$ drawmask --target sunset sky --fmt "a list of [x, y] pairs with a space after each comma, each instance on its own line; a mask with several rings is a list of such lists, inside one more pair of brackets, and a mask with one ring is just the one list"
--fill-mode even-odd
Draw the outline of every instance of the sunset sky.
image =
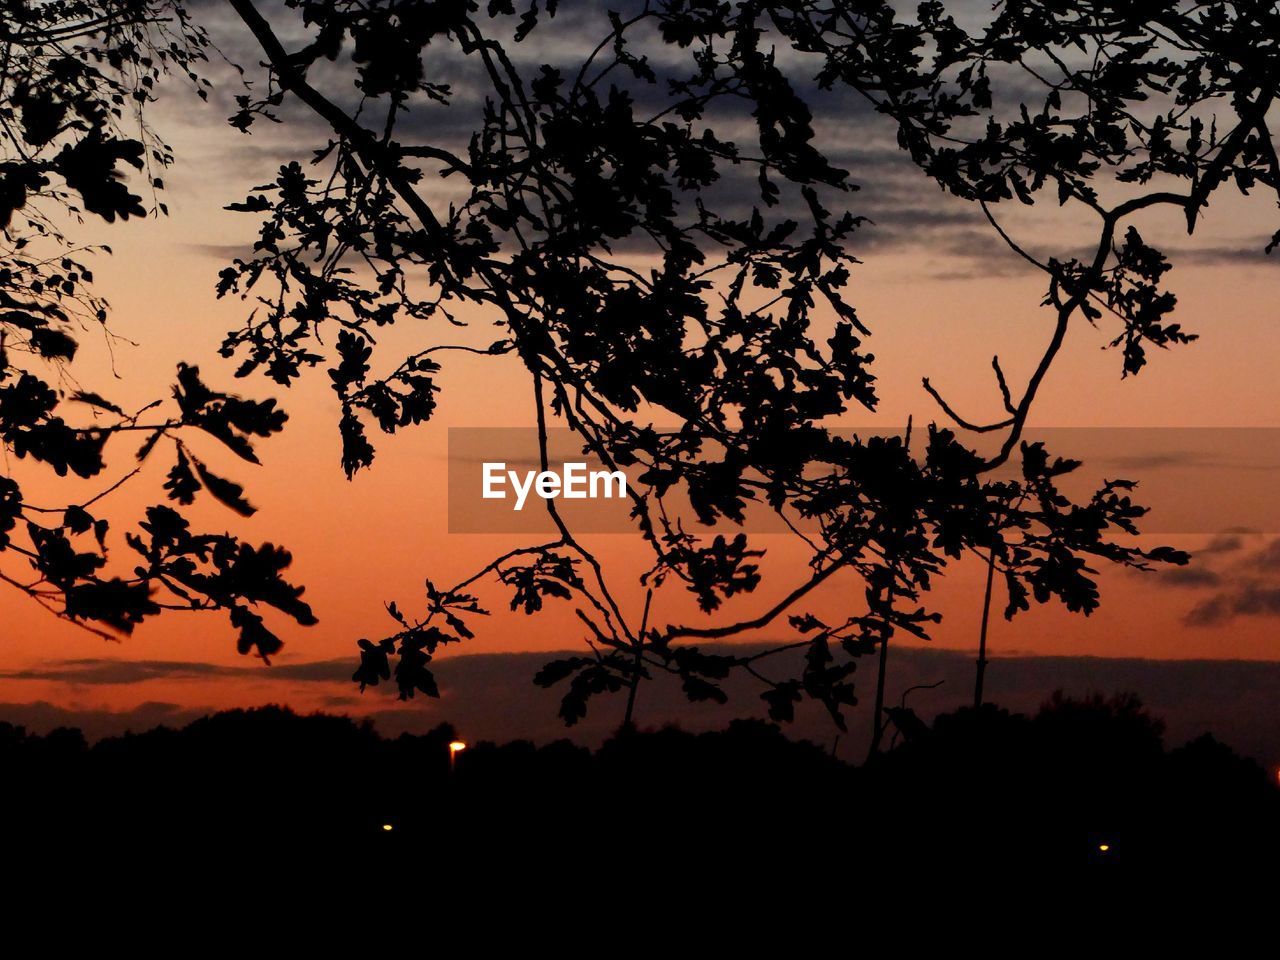
[[[446, 479], [448, 427], [529, 427], [532, 415], [526, 376], [516, 359], [459, 356], [446, 362], [437, 416], [430, 424], [375, 441], [375, 465], [348, 483], [340, 469], [336, 399], [321, 368], [287, 391], [257, 376], [233, 382], [234, 363], [216, 355], [224, 333], [244, 320], [246, 303], [213, 295], [218, 269], [252, 244], [257, 220], [222, 208], [273, 177], [276, 165], [325, 142], [316, 123], [286, 105], [284, 126], [261, 124], [248, 137], [225, 124], [237, 86], [233, 73], [217, 63], [208, 71], [217, 88], [205, 105], [175, 81], [159, 102], [152, 124], [175, 149], [179, 163], [165, 176], [170, 217], [78, 228], [87, 239], [110, 244], [115, 253], [93, 261], [100, 289], [112, 303], [112, 348], [97, 334], [85, 338], [78, 380], [128, 408], [165, 392], [179, 361], [198, 364], [210, 385], [254, 396], [277, 396], [291, 418], [283, 434], [260, 445], [261, 467], [250, 467], [198, 438], [194, 443], [212, 467], [242, 483], [259, 513], [246, 521], [202, 499], [190, 513], [211, 528], [288, 546], [295, 556], [289, 579], [303, 584], [320, 623], [309, 629], [274, 620], [287, 646], [271, 668], [236, 655], [233, 632], [219, 615], [174, 613], [149, 622], [121, 642], [107, 642], [53, 617], [13, 591], [0, 594], [0, 706], [46, 703], [69, 712], [135, 712], [158, 720], [171, 707], [187, 711], [275, 702], [363, 714], [403, 708], [406, 726], [433, 726], [477, 691], [446, 686], [443, 700], [398, 707], [388, 688], [359, 693], [350, 682], [307, 677], [307, 666], [355, 657], [355, 639], [382, 636], [394, 627], [381, 605], [418, 606], [424, 578], [451, 584], [521, 540], [512, 534], [449, 533]], [[992, 653], [1183, 659], [1280, 660], [1280, 529], [1272, 500], [1280, 464], [1280, 330], [1274, 314], [1280, 271], [1261, 251], [1276, 226], [1274, 202], [1224, 193], [1191, 238], [1174, 212], [1136, 220], [1145, 238], [1169, 254], [1180, 322], [1201, 340], [1157, 355], [1139, 376], [1122, 379], [1119, 354], [1101, 350], [1114, 334], [1076, 321], [1032, 413], [1033, 428], [1162, 428], [1117, 442], [1088, 463], [1089, 477], [1127, 476], [1151, 489], [1157, 540], [1200, 551], [1189, 569], [1151, 575], [1103, 570], [1103, 607], [1087, 620], [1052, 604], [992, 627]], [[886, 430], [939, 418], [919, 381], [926, 376], [975, 420], [999, 415], [999, 397], [988, 364], [997, 351], [1012, 382], [1024, 382], [1051, 328], [1042, 278], [1001, 246], [977, 209], [940, 192], [896, 155], [890, 129], [864, 109], [830, 99], [818, 108], [824, 143], [863, 188], [851, 203], [874, 221], [854, 245], [863, 260], [847, 292], [873, 336], [881, 400], [878, 414], [850, 413], [844, 425]], [[566, 607], [534, 617], [505, 613], [506, 591], [489, 586], [482, 595], [493, 612], [460, 654], [574, 650], [583, 644], [582, 627]], [[946, 618], [935, 630], [934, 646], [963, 651], [976, 646], [983, 570], [965, 564], [952, 568], [928, 600]], [[1035, 208], [997, 209], [1007, 230], [1037, 254], [1067, 256], [1083, 245], [1089, 224], [1046, 201]], [[789, 536], [760, 538], [768, 553], [761, 590], [726, 604], [725, 619], [756, 614], [800, 582], [799, 552]], [[645, 556], [635, 534], [590, 536], [628, 607], [638, 616]], [[156, 457], [143, 474], [111, 496], [106, 513], [120, 533], [162, 497], [168, 457]], [[9, 463], [35, 502], [64, 503], [102, 484], [78, 486], [23, 463]], [[204, 13], [222, 49], [256, 75], [257, 56], [220, 16]], [[836, 578], [811, 605], [816, 613], [860, 600], [861, 587], [852, 577]], [[663, 596], [654, 620], [671, 622], [699, 616], [690, 601]], [[115, 440], [111, 476], [128, 469], [134, 441]], [[477, 343], [492, 340], [488, 317], [475, 315]], [[395, 343], [415, 344], [422, 331], [395, 331]], [[1184, 428], [1258, 428], [1231, 434]], [[543, 694], [548, 717], [555, 712], [555, 694]]]

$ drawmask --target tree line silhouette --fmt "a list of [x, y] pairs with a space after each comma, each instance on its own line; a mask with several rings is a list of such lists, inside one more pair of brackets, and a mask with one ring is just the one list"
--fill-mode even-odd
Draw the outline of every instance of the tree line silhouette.
[[684, 864], [704, 898], [742, 889], [781, 895], [793, 884], [814, 896], [813, 879], [828, 877], [834, 897], [849, 898], [848, 878], [924, 877], [931, 868], [1018, 883], [1033, 875], [1044, 887], [1087, 880], [1098, 897], [1168, 875], [1216, 883], [1267, 871], [1280, 849], [1280, 788], [1266, 772], [1207, 735], [1170, 751], [1162, 744], [1162, 727], [1132, 695], [1072, 699], [1056, 695], [1031, 717], [993, 707], [965, 708], [913, 728], [896, 748], [853, 767], [813, 743], [790, 740], [772, 722], [735, 721], [722, 731], [693, 734], [674, 728], [622, 731], [594, 751], [568, 742], [470, 743], [450, 764], [449, 745], [458, 732], [445, 724], [426, 734], [382, 738], [367, 722], [272, 707], [216, 713], [176, 730], [162, 727], [87, 744], [79, 731], [63, 728], [42, 736], [0, 723], [0, 762], [15, 785], [0, 798], [6, 855], [15, 869], [32, 859], [57, 866], [68, 852], [82, 861], [172, 857], [188, 882], [219, 884], [225, 876], [243, 877], [246, 850], [270, 865], [272, 888], [317, 866], [328, 876], [347, 864], [387, 879], [426, 863], [459, 903], [506, 885], [577, 891], [588, 874], [600, 887], [625, 880], [661, 891], [679, 882], [672, 865]]

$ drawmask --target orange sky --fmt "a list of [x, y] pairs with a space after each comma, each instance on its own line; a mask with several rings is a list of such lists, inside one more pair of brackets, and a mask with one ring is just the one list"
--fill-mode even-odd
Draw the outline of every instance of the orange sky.
[[[250, 243], [255, 221], [220, 208], [272, 174], [274, 154], [220, 123], [227, 110], [216, 99], [212, 106], [164, 105], [159, 123], [181, 159], [168, 177], [170, 219], [91, 227], [90, 236], [112, 243], [116, 254], [94, 265], [101, 289], [113, 303], [113, 329], [139, 346], [117, 345], [113, 381], [102, 342], [88, 341], [78, 371], [82, 383], [128, 406], [164, 391], [179, 360], [199, 363], [211, 385], [278, 397], [292, 417], [284, 435], [261, 444], [261, 469], [222, 456], [211, 443], [198, 445], [211, 464], [243, 484], [261, 512], [249, 521], [203, 505], [193, 511], [211, 527], [288, 545], [296, 557], [291, 579], [305, 584], [320, 624], [307, 630], [276, 620], [286, 644], [280, 664], [352, 657], [356, 637], [384, 635], [392, 626], [380, 604], [391, 599], [412, 610], [425, 575], [442, 584], [458, 579], [514, 542], [510, 536], [447, 533], [444, 462], [447, 426], [525, 426], [531, 422], [527, 383], [512, 359], [460, 357], [447, 362], [437, 421], [393, 438], [377, 437], [375, 466], [347, 483], [340, 470], [335, 401], [321, 370], [287, 392], [260, 379], [232, 383], [233, 364], [215, 355], [222, 334], [242, 320], [244, 304], [213, 299], [218, 260], [206, 246]], [[1037, 402], [1032, 422], [1041, 426], [1280, 427], [1280, 382], [1273, 374], [1280, 334], [1273, 317], [1278, 273], [1266, 262], [1180, 262], [1173, 256], [1179, 321], [1203, 337], [1198, 343], [1158, 355], [1140, 376], [1121, 381], [1119, 356], [1099, 351], [1109, 336], [1077, 323]], [[1039, 278], [998, 259], [988, 275], [958, 277], [966, 261], [921, 246], [869, 252], [849, 291], [872, 331], [883, 409], [849, 423], [891, 427], [936, 416], [919, 378], [928, 374], [955, 405], [978, 420], [998, 411], [988, 363], [997, 349], [1012, 381], [1023, 381], [1048, 332], [1049, 315], [1036, 307], [1044, 289]], [[1105, 576], [1103, 609], [1087, 620], [1050, 607], [993, 627], [994, 651], [1116, 656], [1280, 659], [1275, 617], [1240, 616], [1218, 626], [1186, 627], [1182, 619], [1201, 594], [1121, 572]], [[230, 628], [217, 616], [175, 614], [147, 624], [121, 643], [106, 643], [54, 618], [12, 593], [0, 594], [0, 676], [58, 660], [102, 658], [240, 663]], [[357, 711], [388, 706], [386, 692], [291, 686], [263, 667], [259, 680], [216, 683], [167, 679], [117, 686], [0, 678], [0, 703], [45, 700], [76, 709], [126, 709], [146, 700], [217, 707], [284, 699], [303, 708], [334, 706]], [[1193, 241], [1171, 219], [1143, 221], [1144, 232], [1174, 248], [1238, 246], [1270, 232], [1267, 205], [1234, 200], [1219, 204]], [[532, 617], [494, 615], [468, 649], [484, 652], [573, 648], [583, 640], [576, 620], [562, 613]], [[929, 600], [946, 618], [936, 632], [937, 645], [966, 649], [975, 643], [981, 596], [978, 570], [953, 569]], [[726, 606], [727, 617], [755, 614], [798, 581], [790, 566], [799, 555], [786, 537], [771, 537], [762, 590]], [[638, 613], [639, 540], [631, 535], [590, 537], [627, 602]], [[167, 457], [157, 457], [145, 473], [111, 497], [108, 514], [120, 527], [160, 498]], [[1026, 244], [1048, 252], [1070, 247], [1071, 233], [1057, 225], [1058, 210], [1019, 211], [1009, 221]], [[12, 463], [32, 500], [66, 502], [78, 488]], [[835, 582], [816, 603], [820, 611], [861, 595], [857, 583]], [[661, 623], [691, 615], [689, 604], [664, 602], [655, 616]], [[1257, 505], [1242, 501], [1230, 526], [1256, 526]], [[116, 442], [117, 465], [132, 457], [132, 441]], [[1205, 476], [1188, 470], [1185, 483], [1193, 495]], [[489, 591], [490, 607], [504, 607], [503, 591]], [[1208, 539], [1200, 535], [1175, 541], [1194, 548]]]

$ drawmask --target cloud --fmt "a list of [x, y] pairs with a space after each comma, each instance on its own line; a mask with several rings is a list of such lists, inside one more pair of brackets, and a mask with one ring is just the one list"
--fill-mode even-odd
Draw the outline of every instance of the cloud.
[[[851, 246], [855, 253], [904, 251], [926, 246], [948, 260], [983, 266], [983, 276], [1005, 268], [1020, 272], [1026, 267], [1005, 265], [1009, 256], [990, 235], [976, 206], [945, 194], [897, 147], [895, 126], [860, 95], [843, 85], [823, 90], [815, 80], [820, 59], [782, 47], [777, 53], [797, 93], [813, 106], [817, 145], [863, 189], [844, 196], [831, 195], [833, 211], [846, 207], [870, 220]], [[257, 93], [265, 90], [262, 54], [237, 19], [222, 5], [200, 0], [195, 12], [229, 60], [246, 67], [244, 78], [216, 58], [207, 66], [215, 81], [212, 106], [196, 112], [181, 94], [162, 104], [161, 126], [183, 160], [175, 174], [192, 188], [206, 189], [213, 169], [220, 202], [240, 199], [252, 184], [273, 176], [276, 166], [292, 158], [307, 163], [312, 151], [332, 137], [328, 124], [290, 96], [275, 110], [283, 123], [259, 122], [248, 137], [225, 128], [222, 138], [210, 134], [235, 108], [232, 96], [244, 92], [246, 80]], [[450, 85], [449, 107], [417, 97], [397, 120], [396, 137], [406, 143], [427, 143], [462, 154], [481, 121], [491, 84], [478, 57], [462, 55], [454, 44], [433, 43], [425, 66], [430, 80]], [[547, 18], [524, 42], [508, 46], [515, 68], [528, 80], [546, 62], [572, 78], [580, 62], [611, 29], [603, 9], [589, 6], [562, 10], [554, 19]], [[753, 165], [724, 163], [720, 182], [706, 192], [707, 204], [728, 218], [745, 219], [756, 206], [772, 219], [807, 219], [807, 208], [796, 190], [786, 190], [778, 207], [763, 209]], [[651, 86], [614, 70], [607, 82], [622, 84], [634, 99], [637, 115], [655, 114], [669, 105], [665, 81], [693, 72], [688, 53], [654, 41], [651, 34], [643, 45], [661, 81]], [[309, 79], [349, 114], [362, 107], [348, 48], [335, 64], [320, 60], [309, 70]], [[749, 155], [758, 133], [747, 103], [731, 98], [711, 104], [706, 118], [722, 137], [735, 138]], [[272, 23], [288, 49], [301, 47], [310, 33], [296, 13], [273, 11]], [[247, 217], [243, 246], [218, 242], [194, 245], [196, 252], [222, 262], [247, 253], [255, 231]], [[456, 201], [460, 177], [444, 181], [428, 176], [421, 189], [432, 203]], [[641, 238], [615, 243], [617, 253], [656, 254], [652, 244]], [[382, 104], [365, 102], [363, 122], [380, 128]], [[939, 274], [960, 278], [968, 268], [942, 265]], [[695, 217], [692, 194], [681, 198], [691, 220]], [[199, 159], [188, 169], [187, 157]]]
[[43, 666], [0, 674], [0, 680], [48, 681], [90, 685], [129, 685], [157, 679], [192, 679], [224, 675], [229, 668], [196, 662], [134, 661], [99, 659], [54, 660]]
[[1255, 553], [1250, 562], [1251, 566], [1269, 571], [1280, 571], [1280, 537], [1263, 547]]
[[1197, 551], [1197, 555], [1210, 555], [1236, 552], [1243, 549], [1245, 545], [1241, 533], [1233, 532], [1220, 534], [1212, 538], [1207, 545]]
[[[976, 205], [945, 194], [897, 146], [895, 125], [860, 94], [841, 84], [824, 90], [816, 79], [823, 59], [778, 42], [776, 54], [794, 89], [813, 109], [817, 144], [863, 188], [848, 201], [854, 212], [873, 221], [858, 233], [850, 247], [857, 254], [929, 251], [937, 259], [926, 270], [930, 279], [956, 281], [1023, 275], [1032, 269], [994, 238]], [[291, 157], [306, 161], [312, 148], [325, 144], [332, 135], [327, 123], [289, 96], [278, 110], [283, 124], [258, 123], [251, 138], [232, 133], [217, 141], [208, 129], [234, 110], [233, 96], [244, 91], [247, 80], [259, 94], [265, 89], [261, 50], [229, 7], [213, 0], [195, 0], [192, 10], [228, 59], [245, 67], [244, 78], [215, 55], [205, 67], [216, 83], [210, 111], [193, 111], [188, 97], [180, 94], [164, 104], [162, 130], [176, 129], [180, 160], [198, 154], [200, 182], [212, 178], [229, 199], [239, 199], [248, 183], [272, 174], [277, 164]], [[450, 85], [451, 106], [445, 107], [417, 97], [397, 121], [397, 136], [405, 142], [429, 143], [461, 153], [479, 122], [492, 86], [479, 57], [462, 55], [456, 44], [433, 41], [423, 62], [429, 80]], [[555, 66], [571, 79], [583, 60], [610, 31], [605, 7], [588, 4], [563, 8], [553, 19], [544, 12], [539, 26], [520, 44], [509, 42], [518, 18], [509, 17], [486, 26], [504, 41], [515, 68], [528, 81], [543, 64]], [[657, 41], [651, 28], [636, 36], [660, 80], [651, 86], [615, 69], [605, 81], [627, 87], [640, 114], [666, 106], [666, 81], [692, 73], [688, 52]], [[1166, 249], [1174, 263], [1272, 265], [1262, 252], [1267, 237], [1225, 238], [1212, 247]], [[1002, 115], [1043, 102], [1046, 90], [1041, 82], [1018, 67], [991, 65], [996, 113]], [[346, 111], [353, 113], [362, 105], [348, 45], [335, 64], [322, 60], [310, 67], [309, 78]], [[752, 167], [725, 165], [721, 185], [709, 192], [725, 215], [741, 218], [760, 205]], [[732, 98], [712, 103], [708, 117], [723, 135], [741, 140], [748, 153], [755, 131], [748, 104]], [[312, 32], [297, 11], [278, 7], [266, 12], [287, 50], [305, 46]], [[1067, 247], [1049, 251], [1062, 258], [1079, 253], [1061, 234], [1061, 213], [1052, 211], [1053, 221], [1013, 233]], [[960, 21], [977, 31], [992, 18], [990, 6], [965, 0], [955, 6]], [[433, 202], [449, 203], [458, 180], [427, 179], [422, 187]], [[792, 194], [769, 213], [779, 218], [804, 216], [802, 202]], [[202, 245], [200, 252], [223, 261], [244, 251], [222, 244]], [[365, 102], [363, 120], [377, 129], [386, 104]], [[616, 244], [618, 253], [654, 254], [653, 248], [637, 239]], [[621, 0], [607, 9], [639, 10], [639, 0]], [[979, 115], [970, 121], [979, 129], [987, 120]], [[176, 176], [191, 176], [181, 165]]]
[[1242, 241], [1242, 246], [1189, 247], [1163, 248], [1162, 250], [1174, 264], [1214, 266], [1223, 265], [1238, 265], [1260, 267], [1280, 267], [1280, 259], [1265, 252], [1266, 247], [1272, 240], [1269, 236]]
[[253, 255], [253, 241], [256, 237], [247, 237], [244, 243], [189, 243], [184, 246], [195, 253], [214, 259], [226, 265], [236, 259], [250, 259]]
[[1216, 626], [1227, 622], [1238, 616], [1280, 616], [1280, 586], [1269, 586], [1256, 583], [1251, 583], [1236, 588], [1229, 592], [1218, 594], [1199, 604], [1186, 615], [1185, 622], [1192, 626]]
[[1181, 618], [1186, 626], [1206, 628], [1220, 627], [1240, 617], [1280, 617], [1280, 538], [1265, 539], [1255, 530], [1236, 528], [1215, 535], [1202, 547], [1191, 550], [1192, 560], [1188, 566], [1163, 569], [1154, 574], [1154, 580], [1162, 586], [1178, 590], [1212, 591], [1194, 604]]
[[[1185, 615], [1184, 621], [1188, 626], [1217, 627], [1242, 616], [1257, 617], [1280, 617], [1280, 537], [1266, 542], [1256, 549], [1215, 570], [1207, 567], [1188, 568], [1183, 571], [1165, 571], [1160, 576], [1161, 582], [1175, 586], [1211, 586], [1219, 588], [1217, 592], [1198, 603]], [[1226, 535], [1215, 538], [1198, 554], [1212, 556], [1233, 556], [1244, 551], [1244, 541], [1237, 535]], [[1180, 582], [1174, 575], [1179, 573], [1184, 577]], [[1193, 582], [1196, 577], [1202, 578], [1199, 583]]]
[[1172, 568], [1160, 571], [1157, 575], [1158, 581], [1163, 585], [1174, 587], [1181, 587], [1194, 588], [1218, 586], [1222, 581], [1220, 575], [1206, 566], [1192, 566]]
[[56, 682], [80, 685], [126, 686], [157, 680], [198, 680], [246, 677], [261, 680], [280, 680], [306, 682], [349, 682], [354, 660], [340, 659], [290, 664], [235, 666], [186, 661], [91, 659], [53, 660], [41, 666], [0, 674], [3, 680]]
[[1171, 467], [1221, 466], [1220, 462], [1212, 460], [1204, 454], [1191, 451], [1173, 451], [1139, 455], [1118, 456], [1106, 458], [1104, 462], [1129, 470], [1148, 470]]
[[[291, 664], [280, 664], [271, 666], [265, 678], [321, 683], [330, 682], [350, 683], [356, 661], [353, 653], [353, 657]], [[238, 668], [243, 673], [255, 672], [263, 676], [261, 666]]]

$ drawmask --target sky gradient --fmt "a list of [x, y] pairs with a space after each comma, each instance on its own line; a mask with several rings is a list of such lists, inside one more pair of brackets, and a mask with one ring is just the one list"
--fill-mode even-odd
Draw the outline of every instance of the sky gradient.
[[[290, 579], [303, 584], [320, 623], [307, 629], [279, 622], [286, 648], [270, 668], [235, 654], [232, 630], [218, 616], [175, 613], [145, 624], [130, 637], [111, 644], [56, 619], [11, 591], [0, 595], [0, 703], [45, 703], [69, 712], [126, 712], [161, 703], [185, 711], [273, 702], [369, 715], [397, 707], [388, 689], [359, 693], [332, 664], [355, 659], [354, 640], [392, 630], [383, 602], [414, 608], [425, 577], [450, 584], [520, 540], [508, 534], [449, 534], [446, 477], [448, 427], [530, 426], [531, 410], [524, 372], [514, 358], [451, 357], [442, 376], [438, 415], [425, 426], [378, 439], [375, 466], [347, 482], [339, 465], [338, 406], [321, 369], [287, 391], [256, 377], [233, 383], [234, 362], [216, 356], [224, 332], [244, 321], [247, 304], [213, 296], [218, 269], [252, 244], [257, 220], [222, 208], [272, 177], [279, 162], [325, 142], [321, 130], [285, 105], [285, 126], [259, 125], [249, 137], [225, 125], [236, 89], [234, 74], [214, 66], [215, 94], [203, 105], [176, 84], [163, 95], [153, 122], [180, 158], [166, 177], [170, 217], [87, 228], [85, 235], [114, 249], [93, 263], [101, 291], [112, 303], [113, 344], [89, 337], [77, 365], [80, 382], [130, 408], [165, 390], [179, 361], [199, 364], [209, 384], [259, 397], [276, 395], [291, 417], [284, 434], [262, 444], [260, 469], [199, 443], [211, 467], [243, 483], [259, 514], [245, 521], [203, 501], [191, 513], [211, 528], [289, 546], [295, 557]], [[820, 111], [822, 136], [864, 189], [852, 203], [873, 220], [853, 245], [863, 260], [847, 292], [873, 336], [882, 401], [877, 415], [850, 415], [845, 425], [888, 430], [939, 416], [919, 382], [928, 375], [955, 406], [978, 420], [999, 412], [989, 361], [997, 349], [1011, 381], [1023, 382], [1042, 351], [1053, 318], [1039, 305], [1044, 282], [1000, 245], [975, 208], [942, 194], [895, 155], [890, 132], [864, 110], [831, 101]], [[1171, 432], [1165, 453], [1090, 468], [1160, 486], [1165, 510], [1176, 515], [1179, 495], [1220, 501], [1213, 529], [1165, 518], [1159, 540], [1199, 552], [1188, 569], [1145, 576], [1104, 570], [1102, 608], [1086, 620], [1051, 604], [992, 627], [994, 655], [1280, 661], [1280, 548], [1269, 495], [1280, 464], [1269, 458], [1274, 435], [1259, 433], [1262, 456], [1224, 463], [1187, 446], [1186, 436]], [[1111, 335], [1077, 322], [1036, 403], [1032, 427], [1280, 428], [1279, 329], [1275, 321], [1276, 265], [1261, 253], [1276, 219], [1273, 204], [1223, 194], [1192, 238], [1172, 213], [1138, 220], [1145, 237], [1170, 255], [1179, 321], [1201, 340], [1158, 355], [1140, 376], [1121, 379], [1119, 355], [1101, 350]], [[502, 653], [576, 649], [584, 639], [568, 609], [528, 618], [503, 612], [505, 591], [489, 589], [482, 597], [494, 612], [463, 652]], [[982, 571], [963, 563], [952, 568], [929, 600], [946, 618], [935, 630], [934, 647], [970, 652], [977, 641]], [[1045, 255], [1068, 255], [1088, 236], [1071, 210], [1045, 205], [996, 212], [1024, 246]], [[753, 615], [799, 582], [793, 566], [801, 556], [787, 536], [760, 539], [768, 551], [763, 588], [725, 605], [724, 619]], [[638, 536], [618, 534], [589, 537], [633, 613], [644, 600], [636, 581], [645, 564]], [[111, 498], [105, 514], [123, 529], [161, 498], [166, 461], [161, 457]], [[76, 487], [24, 463], [8, 464], [36, 501], [73, 499]], [[450, 705], [481, 695], [462, 686], [436, 704], [413, 704], [424, 728], [449, 716]], [[862, 591], [853, 577], [835, 577], [812, 608], [834, 609]], [[227, 55], [248, 66], [258, 59], [216, 17], [209, 24]], [[674, 598], [654, 615], [661, 623], [695, 616], [693, 603]], [[113, 475], [132, 458], [130, 440], [113, 442]], [[472, 316], [477, 342], [491, 341], [490, 317]], [[403, 328], [387, 335], [411, 345], [422, 332]], [[209, 665], [147, 670], [138, 664]], [[554, 694], [544, 694], [548, 718], [554, 714]]]

